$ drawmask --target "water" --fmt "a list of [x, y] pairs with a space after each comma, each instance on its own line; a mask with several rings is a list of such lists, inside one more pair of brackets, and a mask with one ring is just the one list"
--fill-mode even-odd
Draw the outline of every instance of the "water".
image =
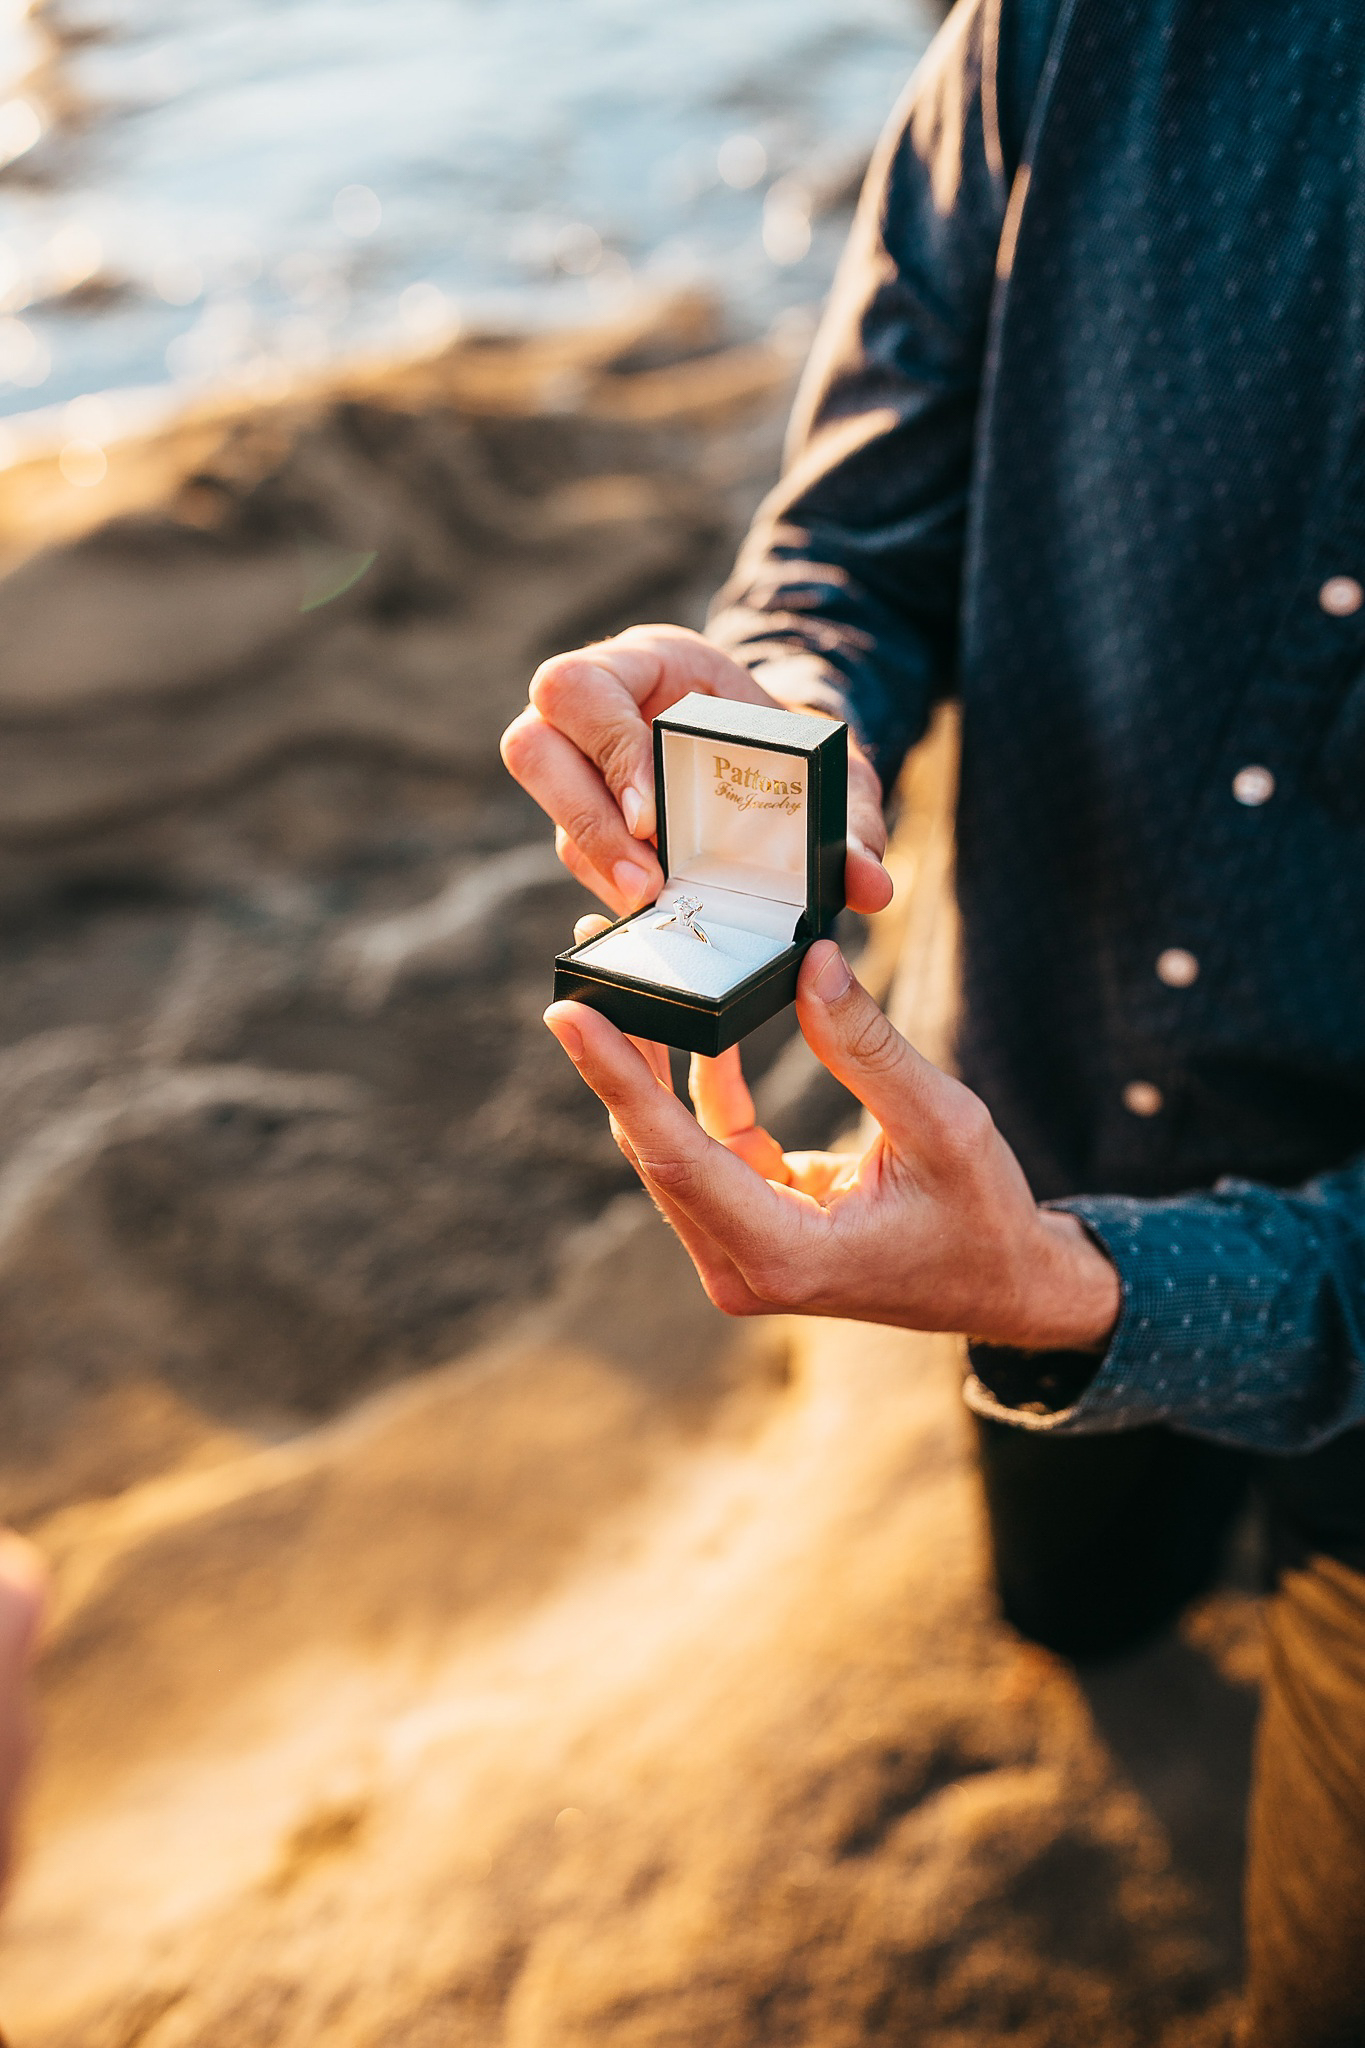
[[12, 416], [112, 390], [166, 391], [231, 378], [245, 381], [356, 349], [441, 335], [454, 324], [580, 318], [644, 283], [707, 280], [724, 298], [738, 327], [754, 330], [824, 292], [847, 220], [846, 199], [873, 138], [933, 29], [932, 0], [69, 0], [47, 6], [0, 0], [0, 413]]

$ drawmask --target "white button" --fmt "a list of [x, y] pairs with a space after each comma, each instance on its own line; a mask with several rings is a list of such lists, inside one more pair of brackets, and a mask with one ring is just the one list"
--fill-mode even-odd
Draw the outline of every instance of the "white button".
[[1334, 617], [1346, 617], [1355, 614], [1365, 602], [1365, 588], [1356, 578], [1344, 575], [1330, 577], [1321, 587], [1319, 593], [1319, 603], [1323, 611]]
[[1156, 974], [1163, 983], [1172, 988], [1187, 988], [1197, 979], [1200, 969], [1198, 960], [1191, 952], [1182, 948], [1168, 948], [1159, 955], [1155, 964]]
[[1161, 1090], [1150, 1081], [1136, 1080], [1125, 1085], [1122, 1094], [1123, 1105], [1134, 1115], [1145, 1118], [1156, 1116], [1164, 1106], [1164, 1098]]
[[1269, 801], [1275, 792], [1276, 782], [1273, 773], [1263, 765], [1256, 764], [1246, 766], [1239, 770], [1233, 778], [1232, 793], [1237, 801], [1247, 807], [1258, 807]]

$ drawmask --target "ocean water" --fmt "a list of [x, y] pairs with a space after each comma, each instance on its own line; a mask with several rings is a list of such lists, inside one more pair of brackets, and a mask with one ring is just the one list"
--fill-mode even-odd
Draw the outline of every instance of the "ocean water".
[[0, 0], [0, 408], [12, 446], [17, 416], [73, 404], [72, 430], [99, 438], [90, 393], [162, 395], [227, 379], [246, 382], [357, 349], [438, 338], [458, 325], [582, 318], [645, 284], [707, 281], [742, 332], [801, 316], [826, 290], [865, 155], [937, 22], [934, 0], [49, 0]]

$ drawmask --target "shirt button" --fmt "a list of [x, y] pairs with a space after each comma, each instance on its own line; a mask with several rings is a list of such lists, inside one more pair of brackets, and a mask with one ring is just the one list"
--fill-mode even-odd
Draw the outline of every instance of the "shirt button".
[[1318, 594], [1318, 600], [1322, 611], [1334, 617], [1348, 617], [1360, 610], [1365, 601], [1365, 588], [1354, 576], [1338, 575], [1330, 578], [1323, 583]]
[[1122, 1091], [1122, 1099], [1125, 1107], [1134, 1115], [1145, 1118], [1156, 1116], [1164, 1106], [1164, 1098], [1161, 1090], [1153, 1083], [1143, 1080], [1135, 1080], [1128, 1083]]
[[1155, 966], [1156, 975], [1168, 987], [1181, 989], [1189, 987], [1198, 977], [1200, 965], [1195, 955], [1183, 948], [1168, 948], [1158, 956]]
[[1268, 802], [1275, 792], [1276, 784], [1274, 774], [1266, 766], [1255, 764], [1242, 767], [1234, 777], [1232, 783], [1232, 793], [1239, 803], [1248, 807], [1258, 807]]

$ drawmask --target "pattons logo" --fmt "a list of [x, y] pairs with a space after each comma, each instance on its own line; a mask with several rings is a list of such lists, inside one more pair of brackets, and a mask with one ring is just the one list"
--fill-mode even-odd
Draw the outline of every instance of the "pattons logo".
[[805, 784], [799, 779], [768, 775], [753, 766], [742, 767], [732, 763], [727, 757], [717, 754], [714, 758], [715, 796], [744, 810], [774, 810], [793, 816], [799, 812]]

